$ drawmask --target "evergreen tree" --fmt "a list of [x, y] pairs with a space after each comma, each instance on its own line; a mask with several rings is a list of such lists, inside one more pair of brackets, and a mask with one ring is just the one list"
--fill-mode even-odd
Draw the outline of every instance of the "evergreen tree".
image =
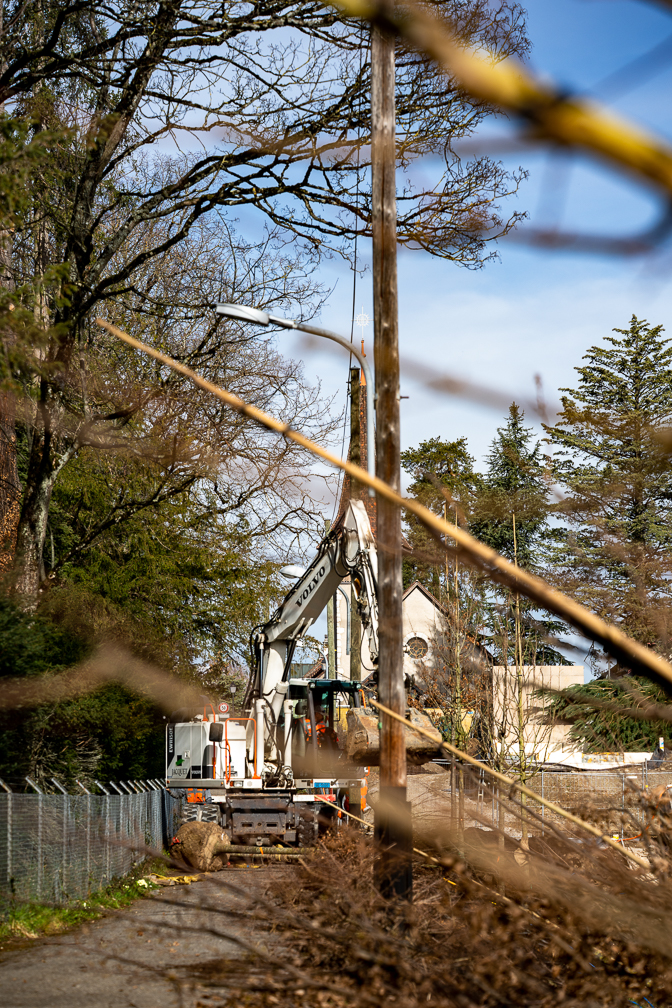
[[[186, 675], [201, 674], [207, 662], [218, 656], [220, 661], [244, 664], [248, 656], [250, 628], [259, 623], [284, 589], [277, 582], [277, 565], [268, 560], [268, 541], [247, 515], [227, 510], [222, 491], [218, 497], [204, 480], [166, 481], [169, 493], [163, 493], [153, 466], [140, 460], [112, 458], [89, 450], [81, 453], [57, 485], [50, 512], [47, 556], [50, 585], [62, 594], [73, 587], [85, 595], [91, 595], [137, 627], [136, 637], [162, 640], [162, 666]], [[133, 509], [136, 501], [147, 501], [143, 509]]]
[[[524, 413], [515, 402], [510, 406], [505, 426], [498, 428], [487, 459], [488, 467], [473, 506], [473, 516], [470, 529], [475, 536], [514, 563], [528, 570], [538, 570], [543, 564], [545, 539], [548, 533], [549, 493], [539, 443], [534, 441], [532, 430], [524, 425]], [[533, 605], [526, 600], [502, 591], [493, 586], [490, 590], [489, 620], [490, 643], [497, 660], [503, 664], [567, 664], [566, 658], [545, 640], [564, 630], [562, 623], [535, 615]]]
[[556, 446], [555, 473], [567, 493], [560, 510], [566, 527], [556, 535], [555, 577], [581, 601], [649, 646], [669, 648], [670, 606], [672, 602], [672, 471], [661, 441], [672, 420], [672, 348], [660, 325], [653, 327], [633, 316], [628, 329], [615, 329], [616, 336], [606, 338], [607, 346], [592, 346], [584, 358], [587, 364], [577, 369], [579, 380], [577, 389], [566, 389], [558, 424], [546, 428], [551, 443]]
[[526, 569], [534, 569], [539, 563], [539, 547], [546, 525], [548, 510], [548, 488], [545, 480], [540, 445], [534, 443], [531, 429], [523, 426], [524, 414], [514, 401], [510, 407], [505, 426], [498, 429], [487, 458], [488, 468], [475, 503], [471, 529], [474, 535], [511, 561]]
[[[437, 514], [447, 516], [463, 525], [468, 521], [473, 498], [479, 484], [479, 476], [474, 470], [474, 458], [468, 453], [466, 437], [449, 442], [435, 437], [401, 453], [401, 467], [414, 478], [406, 493]], [[404, 559], [403, 569], [405, 587], [417, 579], [438, 598], [447, 593], [446, 568], [440, 557], [436, 558], [436, 544], [417, 518], [408, 514], [405, 526], [405, 535], [414, 552], [412, 557]], [[445, 487], [448, 497], [440, 489]]]
[[[644, 715], [643, 708], [653, 704], [664, 705], [667, 699], [661, 687], [649, 681], [634, 676], [621, 680], [601, 679], [569, 687], [562, 696], [554, 696], [547, 706], [552, 719], [572, 721], [569, 739], [579, 745], [584, 752], [624, 751], [637, 752], [655, 750], [661, 736], [669, 740], [670, 726], [668, 721], [651, 720]], [[626, 712], [637, 707], [643, 710], [641, 719], [630, 716]], [[601, 706], [591, 706], [592, 702]]]
[[[74, 699], [0, 711], [0, 777], [15, 788], [24, 788], [26, 774], [50, 790], [52, 776], [76, 791], [75, 777], [92, 786], [94, 779], [131, 779], [162, 776], [165, 723], [162, 710], [149, 698], [117, 684], [109, 684]], [[23, 677], [54, 677], [89, 657], [101, 635], [114, 634], [115, 639], [148, 660], [166, 661], [166, 650], [161, 634], [104, 604], [94, 596], [81, 593], [77, 602], [58, 590], [41, 599], [38, 611], [27, 614], [0, 593], [0, 682]]]
[[[418, 684], [425, 693], [425, 703], [442, 710], [441, 729], [445, 735], [460, 746], [467, 745], [466, 712], [476, 707], [484, 695], [482, 687], [483, 669], [479, 663], [477, 647], [481, 626], [481, 594], [471, 569], [459, 564], [457, 558], [438, 550], [435, 541], [416, 518], [408, 516], [405, 534], [413, 550], [412, 557], [404, 559], [405, 582], [420, 581], [443, 605], [445, 615], [432, 643], [433, 659], [424, 670]], [[464, 437], [448, 443], [437, 437], [424, 442], [417, 448], [402, 452], [402, 467], [414, 477], [407, 492], [433, 511], [464, 527], [468, 524], [473, 501], [481, 484]]]

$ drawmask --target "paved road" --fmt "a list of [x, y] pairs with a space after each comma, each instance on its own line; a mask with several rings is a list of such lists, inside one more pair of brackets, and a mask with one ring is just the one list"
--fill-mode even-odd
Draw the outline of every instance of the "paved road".
[[[230, 911], [248, 906], [251, 898], [262, 896], [269, 882], [281, 872], [292, 872], [291, 868], [273, 866], [225, 871], [192, 884], [166, 888], [120, 912], [116, 912], [68, 934], [35, 940], [31, 945], [0, 952], [0, 986], [3, 1008], [180, 1008], [192, 1008], [209, 1004], [208, 993], [189, 978], [189, 967], [243, 954], [236, 942], [204, 932], [203, 927], [262, 946], [267, 942], [261, 929], [251, 930], [250, 923], [235, 918]], [[244, 891], [240, 897], [224, 886], [229, 882]]]

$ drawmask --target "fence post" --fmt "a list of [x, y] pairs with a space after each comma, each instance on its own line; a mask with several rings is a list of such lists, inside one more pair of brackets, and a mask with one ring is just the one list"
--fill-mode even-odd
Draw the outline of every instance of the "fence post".
[[106, 793], [105, 800], [105, 883], [109, 882], [110, 878], [110, 796]]
[[87, 791], [86, 798], [86, 882], [87, 894], [91, 889], [91, 867], [90, 863], [91, 859], [91, 795]]
[[455, 804], [456, 793], [455, 795], [456, 781], [455, 758], [453, 755], [451, 759], [450, 776], [451, 798], [451, 808], [450, 823], [451, 833], [455, 832], [456, 811]]
[[493, 780], [490, 783], [492, 798], [492, 819], [493, 829], [497, 828], [498, 801], [497, 786], [497, 782]]
[[68, 796], [64, 794], [62, 799], [63, 803], [63, 817], [62, 840], [62, 861], [61, 882], [62, 898], [66, 900], [68, 895], [67, 876], [67, 868], [68, 864], [67, 855], [67, 828], [69, 807]]
[[[542, 837], [545, 836], [545, 805], [542, 805], [541, 811], [542, 821]], [[542, 768], [541, 773], [541, 797], [545, 799], [544, 790], [544, 771]]]
[[37, 794], [38, 810], [38, 823], [37, 846], [37, 893], [38, 901], [41, 896], [42, 886], [42, 817], [42, 792]]
[[7, 878], [9, 891], [12, 895], [14, 890], [13, 879], [13, 800], [13, 795], [11, 791], [8, 791], [7, 796]]

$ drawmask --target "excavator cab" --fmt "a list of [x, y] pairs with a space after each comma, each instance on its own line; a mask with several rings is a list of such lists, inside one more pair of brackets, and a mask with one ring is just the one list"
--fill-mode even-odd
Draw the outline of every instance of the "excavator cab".
[[289, 683], [289, 702], [284, 709], [279, 726], [281, 736], [287, 737], [285, 718], [291, 711], [291, 724], [288, 729], [291, 742], [291, 763], [296, 777], [337, 776], [343, 772], [346, 724], [346, 711], [351, 708], [361, 706], [361, 683], [327, 679], [321, 680], [291, 679]]

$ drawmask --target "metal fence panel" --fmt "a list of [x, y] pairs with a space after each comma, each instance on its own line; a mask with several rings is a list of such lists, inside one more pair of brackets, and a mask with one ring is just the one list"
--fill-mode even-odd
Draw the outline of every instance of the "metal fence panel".
[[[540, 771], [527, 779], [526, 784], [540, 796], [566, 810], [590, 819], [607, 832], [617, 832], [643, 822], [646, 814], [641, 801], [644, 792], [660, 785], [672, 787], [672, 773], [648, 770], [644, 766], [608, 772], [593, 770], [574, 772]], [[454, 819], [459, 818], [461, 826], [482, 826], [484, 818], [494, 825], [520, 834], [520, 822], [514, 807], [505, 810], [499, 799], [500, 794], [499, 785], [489, 782], [485, 773], [473, 773], [465, 787], [464, 796], [449, 790]], [[543, 832], [545, 825], [553, 825], [564, 831], [572, 828], [563, 817], [545, 808], [540, 802], [526, 797], [525, 807], [540, 818], [527, 824], [531, 832]], [[518, 797], [514, 790], [511, 796], [515, 801]], [[501, 794], [509, 797], [509, 788]], [[470, 815], [471, 809], [476, 815]]]
[[61, 904], [73, 899], [81, 899], [110, 882], [113, 878], [125, 875], [151, 851], [160, 851], [177, 830], [178, 802], [164, 790], [152, 790], [126, 795], [84, 795], [0, 794], [0, 908], [6, 912], [12, 900]]

